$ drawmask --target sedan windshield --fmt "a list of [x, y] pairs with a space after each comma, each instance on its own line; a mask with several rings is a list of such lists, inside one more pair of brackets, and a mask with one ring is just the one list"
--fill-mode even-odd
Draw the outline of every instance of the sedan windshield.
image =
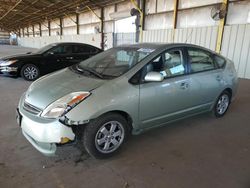
[[94, 73], [100, 77], [100, 78], [109, 77], [111, 78], [118, 77], [123, 74], [129, 70], [135, 65], [155, 50], [151, 49], [138, 48], [126, 47], [116, 47], [99, 54], [93, 57], [82, 62], [77, 66], [77, 70], [80, 71], [86, 71]]

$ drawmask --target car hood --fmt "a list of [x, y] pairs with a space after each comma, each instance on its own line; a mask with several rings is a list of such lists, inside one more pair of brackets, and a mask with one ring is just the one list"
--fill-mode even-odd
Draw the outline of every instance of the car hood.
[[35, 54], [19, 54], [3, 57], [0, 59], [5, 61], [6, 60], [17, 60], [29, 58], [40, 57], [41, 55], [42, 54], [37, 54], [33, 53]]
[[83, 91], [87, 92], [97, 88], [98, 87], [102, 85], [105, 81], [106, 80], [97, 79], [84, 76], [71, 71], [69, 68], [67, 68], [62, 70], [43, 77], [34, 82], [29, 88], [27, 92], [26, 93], [25, 101], [33, 105], [38, 108], [43, 110], [44, 109], [50, 104], [60, 98], [70, 93], [74, 92]]

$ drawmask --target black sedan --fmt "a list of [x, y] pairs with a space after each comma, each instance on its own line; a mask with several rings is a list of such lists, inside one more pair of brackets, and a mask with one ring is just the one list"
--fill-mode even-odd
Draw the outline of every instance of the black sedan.
[[26, 80], [31, 81], [36, 80], [39, 76], [73, 65], [79, 63], [79, 62], [99, 53], [103, 51], [96, 47], [87, 44], [77, 43], [54, 43], [46, 46], [40, 49], [34, 53], [30, 53], [19, 55], [11, 56], [0, 59], [0, 74], [12, 76], [22, 76]]

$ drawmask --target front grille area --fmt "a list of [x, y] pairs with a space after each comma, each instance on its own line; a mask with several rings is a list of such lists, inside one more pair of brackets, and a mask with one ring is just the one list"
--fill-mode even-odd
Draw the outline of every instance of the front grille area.
[[42, 110], [30, 104], [25, 101], [23, 105], [24, 110], [25, 110], [35, 115], [39, 114]]

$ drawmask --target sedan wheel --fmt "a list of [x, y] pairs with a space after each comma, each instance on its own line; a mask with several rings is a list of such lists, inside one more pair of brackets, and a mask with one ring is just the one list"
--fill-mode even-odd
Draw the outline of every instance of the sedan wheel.
[[95, 145], [98, 151], [99, 151], [102, 153], [110, 153], [114, 151], [120, 146], [123, 141], [124, 137], [124, 129], [122, 125], [117, 121], [112, 121], [105, 123], [98, 131], [95, 137]]
[[40, 73], [38, 67], [36, 67], [36, 66], [32, 64], [27, 64], [29, 65], [26, 65], [22, 68], [21, 73], [22, 77], [26, 80], [31, 81], [35, 80], [39, 77]]
[[111, 156], [119, 150], [119, 149], [126, 139], [128, 132], [128, 124], [125, 118], [122, 116], [118, 114], [114, 113], [111, 113], [94, 120], [87, 125], [84, 132], [83, 139], [84, 145], [89, 154], [97, 158], [106, 158]]
[[224, 91], [220, 96], [217, 101], [215, 107], [214, 112], [215, 110], [215, 116], [218, 117], [222, 117], [226, 112], [227, 111], [230, 104], [230, 94], [226, 91]]

